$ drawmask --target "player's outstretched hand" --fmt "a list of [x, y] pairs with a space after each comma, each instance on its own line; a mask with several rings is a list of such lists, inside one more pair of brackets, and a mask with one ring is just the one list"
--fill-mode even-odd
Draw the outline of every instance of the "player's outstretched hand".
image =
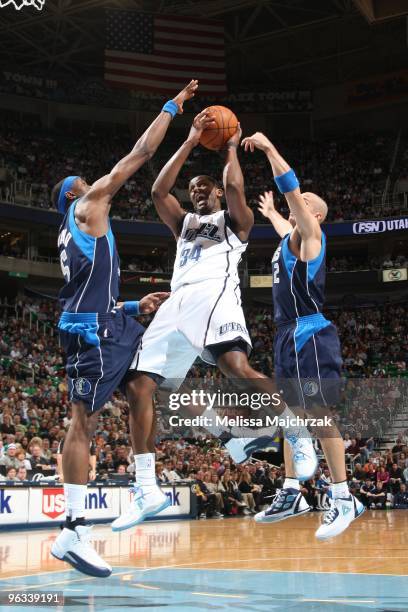
[[226, 143], [226, 148], [233, 147], [237, 148], [239, 145], [242, 135], [242, 130], [240, 124], [241, 123], [238, 123], [236, 132], [235, 133]]
[[206, 128], [210, 127], [213, 122], [215, 126], [213, 116], [208, 109], [205, 109], [199, 113], [194, 119], [187, 140], [194, 146], [198, 146], [202, 133]]
[[184, 111], [183, 106], [184, 102], [194, 97], [198, 86], [198, 80], [193, 79], [173, 100], [177, 104], [178, 108], [178, 114], [183, 114]]
[[156, 311], [163, 302], [170, 296], [170, 292], [155, 292], [157, 293], [152, 293], [145, 296], [140, 300], [139, 304], [140, 314], [149, 314]]
[[249, 151], [254, 152], [255, 148], [261, 150], [265, 152], [273, 146], [269, 139], [263, 134], [257, 131], [256, 133], [249, 137], [244, 138], [241, 144], [245, 149], [245, 151]]
[[274, 200], [272, 191], [264, 192], [264, 194], [259, 196], [258, 205], [258, 210], [264, 217], [269, 218], [270, 214], [276, 210], [274, 204]]

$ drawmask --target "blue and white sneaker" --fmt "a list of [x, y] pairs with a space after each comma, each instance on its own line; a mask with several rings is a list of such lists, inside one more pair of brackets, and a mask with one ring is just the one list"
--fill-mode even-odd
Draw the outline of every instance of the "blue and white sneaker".
[[73, 530], [65, 527], [58, 536], [51, 547], [51, 553], [53, 557], [68, 563], [75, 569], [87, 575], [98, 577], [108, 577], [112, 572], [112, 568], [101, 558], [90, 544], [91, 531], [92, 527], [79, 525]]
[[311, 437], [299, 437], [295, 435], [286, 434], [285, 438], [291, 447], [293, 462], [293, 466], [295, 473], [297, 479], [302, 482], [306, 481], [312, 478], [314, 475], [318, 466], [318, 461]]
[[286, 488], [278, 490], [269, 508], [256, 514], [254, 520], [258, 523], [271, 523], [280, 521], [307, 513], [311, 509], [300, 491], [293, 488]]
[[111, 526], [113, 531], [122, 531], [140, 523], [148, 517], [154, 516], [169, 506], [171, 503], [170, 499], [164, 494], [158, 486], [142, 486], [136, 485], [130, 489], [134, 493], [133, 498], [128, 509], [116, 519], [112, 522]]
[[351, 495], [347, 498], [337, 498], [332, 500], [330, 509], [326, 511], [321, 525], [316, 532], [316, 538], [320, 540], [325, 540], [339, 535], [357, 518], [362, 515], [365, 510], [364, 505], [357, 499]]
[[271, 446], [274, 441], [274, 438], [269, 436], [263, 436], [256, 438], [242, 438], [240, 437], [232, 438], [224, 444], [228, 451], [232, 460], [237, 464], [242, 463], [249, 459], [253, 452], [262, 450]]

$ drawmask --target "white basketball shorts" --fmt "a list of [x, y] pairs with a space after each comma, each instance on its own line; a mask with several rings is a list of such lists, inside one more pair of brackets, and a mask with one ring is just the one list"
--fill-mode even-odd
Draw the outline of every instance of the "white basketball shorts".
[[216, 279], [182, 286], [172, 293], [168, 300], [161, 305], [152, 322], [143, 336], [131, 368], [140, 371], [157, 374], [165, 379], [182, 381], [198, 355], [210, 365], [215, 365], [213, 357], [207, 347], [241, 340], [246, 343], [248, 355], [252, 346], [242, 309], [239, 286], [230, 280]]

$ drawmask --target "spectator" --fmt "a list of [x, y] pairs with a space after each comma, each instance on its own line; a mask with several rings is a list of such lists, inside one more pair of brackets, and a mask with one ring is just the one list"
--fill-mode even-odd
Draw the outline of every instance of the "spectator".
[[20, 462], [17, 458], [16, 453], [17, 455], [17, 448], [15, 444], [9, 444], [7, 448], [6, 453], [0, 460], [0, 465], [6, 466], [6, 469], [13, 467], [17, 470], [20, 466]]
[[168, 484], [169, 480], [167, 476], [164, 472], [164, 467], [162, 462], [156, 462], [156, 467], [155, 465], [156, 473], [156, 479], [159, 485], [164, 484]]
[[400, 483], [399, 491], [396, 493], [394, 497], [393, 508], [398, 509], [408, 509], [408, 494], [407, 487], [405, 483]]
[[18, 480], [17, 475], [17, 471], [15, 467], [10, 466], [10, 467], [7, 468], [6, 476], [6, 480], [9, 481], [16, 481]]
[[20, 466], [17, 471], [16, 475], [16, 479], [20, 481], [26, 481], [27, 479], [27, 470], [25, 466]]
[[255, 514], [256, 512], [256, 508], [258, 505], [255, 501], [255, 495], [259, 500], [260, 487], [252, 483], [251, 475], [247, 471], [243, 471], [240, 476], [238, 484], [239, 491], [241, 492], [244, 503], [248, 506], [250, 513]]
[[377, 483], [382, 482], [384, 488], [386, 488], [388, 484], [390, 477], [389, 472], [387, 472], [385, 466], [380, 466], [378, 471], [377, 472]]
[[31, 456], [30, 458], [31, 470], [40, 469], [49, 469], [50, 465], [49, 461], [43, 456], [41, 446], [36, 444], [31, 447]]
[[395, 495], [400, 489], [400, 485], [403, 481], [403, 474], [401, 469], [397, 463], [393, 463], [393, 464], [389, 472], [389, 480], [390, 488], [391, 492]]
[[370, 508], [384, 509], [386, 502], [386, 492], [383, 487], [383, 483], [381, 481], [377, 481], [377, 483], [374, 487], [374, 491], [368, 494], [369, 499], [370, 503]]

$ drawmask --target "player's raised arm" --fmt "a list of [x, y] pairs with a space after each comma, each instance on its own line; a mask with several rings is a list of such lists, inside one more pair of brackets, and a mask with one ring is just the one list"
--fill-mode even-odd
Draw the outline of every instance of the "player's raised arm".
[[260, 195], [258, 203], [258, 209], [261, 214], [270, 221], [278, 235], [282, 238], [291, 232], [293, 228], [291, 223], [280, 214], [276, 209], [274, 205], [274, 200], [272, 191], [270, 191]]
[[174, 186], [181, 169], [192, 151], [199, 143], [200, 137], [204, 129], [211, 124], [212, 118], [206, 109], [195, 117], [187, 139], [173, 156], [162, 169], [152, 187], [152, 196], [157, 212], [162, 220], [171, 230], [177, 239], [180, 232], [184, 217], [186, 213], [181, 206], [177, 199], [170, 192]]
[[289, 165], [279, 153], [275, 147], [264, 134], [257, 132], [253, 136], [245, 138], [242, 143], [246, 151], [254, 152], [255, 148], [263, 151], [266, 155], [271, 165], [276, 183], [280, 191], [284, 194], [292, 213], [295, 217], [297, 226], [302, 239], [306, 239], [315, 240], [320, 250], [321, 236], [321, 231], [319, 223], [299, 189], [299, 183], [294, 172]]
[[232, 228], [242, 241], [246, 241], [254, 222], [254, 216], [252, 211], [247, 205], [245, 195], [244, 180], [240, 164], [238, 158], [237, 151], [242, 133], [239, 123], [237, 131], [226, 143], [227, 151], [223, 175], [223, 183], [229, 216], [232, 222]]
[[110, 200], [126, 182], [146, 161], [152, 157], [161, 143], [174, 116], [183, 113], [183, 105], [185, 101], [191, 99], [195, 94], [198, 84], [198, 80], [192, 80], [174, 99], [167, 102], [160, 113], [149, 127], [138, 140], [131, 152], [116, 164], [110, 173], [95, 182], [86, 196], [87, 202], [97, 201], [99, 205], [104, 199], [109, 206]]

